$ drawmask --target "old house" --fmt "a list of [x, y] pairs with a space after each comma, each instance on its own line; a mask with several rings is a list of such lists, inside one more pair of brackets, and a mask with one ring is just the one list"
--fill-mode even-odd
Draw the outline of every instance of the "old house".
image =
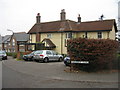
[[2, 36], [0, 34], [0, 50], [2, 50]]
[[10, 41], [11, 35], [5, 35], [7, 36], [3, 36], [2, 39], [2, 50], [5, 50], [7, 52], [11, 52], [10, 43]]
[[11, 52], [16, 52], [21, 51], [19, 52], [24, 52], [28, 49], [27, 48], [25, 44], [26, 43], [29, 41], [29, 35], [27, 33], [23, 32], [18, 32], [20, 33], [13, 33], [12, 37], [11, 35], [10, 44]]
[[[85, 38], [104, 39], [111, 39], [115, 40], [115, 32], [117, 32], [117, 29], [115, 19], [105, 20], [91, 21], [85, 22], [81, 22], [81, 18], [79, 14], [78, 18], [78, 22], [66, 19], [66, 13], [64, 9], [62, 9], [60, 15], [60, 20], [57, 21], [47, 22], [42, 23], [41, 21], [41, 17], [39, 13], [37, 14], [36, 18], [36, 22], [33, 26], [29, 31], [28, 34], [30, 34], [30, 43], [43, 42], [47, 48], [52, 49], [58, 52], [58, 53], [65, 54], [67, 53], [67, 40], [72, 38], [76, 38], [80, 37]], [[36, 48], [32, 47], [33, 50]]]

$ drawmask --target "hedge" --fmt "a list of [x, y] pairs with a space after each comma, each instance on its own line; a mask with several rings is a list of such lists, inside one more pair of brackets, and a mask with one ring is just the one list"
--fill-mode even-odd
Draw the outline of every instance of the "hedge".
[[116, 58], [116, 54], [118, 47], [119, 46], [117, 41], [108, 39], [89, 39], [81, 38], [78, 38], [74, 39], [68, 40], [67, 45], [67, 50], [69, 55], [71, 59], [71, 61], [89, 61], [89, 64], [88, 65], [82, 64], [77, 64], [73, 65], [73, 68], [77, 68], [81, 70], [88, 71], [96, 71], [106, 69], [111, 69], [113, 67], [113, 63], [111, 63], [115, 61], [113, 60], [117, 60]]
[[15, 53], [11, 52], [7, 52], [8, 57], [9, 56], [13, 56], [11, 57], [16, 58], [17, 57], [17, 53], [13, 52]]

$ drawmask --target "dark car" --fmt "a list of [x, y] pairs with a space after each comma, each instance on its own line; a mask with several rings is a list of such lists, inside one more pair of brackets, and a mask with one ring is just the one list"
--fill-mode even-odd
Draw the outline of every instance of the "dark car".
[[26, 61], [32, 61], [33, 60], [34, 52], [29, 53], [31, 54], [23, 55], [23, 59]]
[[0, 59], [3, 60], [7, 60], [7, 55], [5, 51], [0, 51]]
[[71, 63], [69, 55], [68, 57], [67, 55], [64, 59], [64, 63], [66, 66], [70, 66]]

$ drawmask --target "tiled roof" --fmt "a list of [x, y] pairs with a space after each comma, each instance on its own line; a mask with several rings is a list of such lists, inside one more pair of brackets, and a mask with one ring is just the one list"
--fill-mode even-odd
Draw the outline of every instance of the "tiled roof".
[[11, 35], [7, 35], [3, 37], [2, 42], [3, 43], [8, 43], [10, 41]]
[[56, 47], [54, 43], [49, 39], [45, 38], [45, 40], [44, 38], [42, 42], [46, 42], [49, 46], [49, 48], [55, 48]]
[[57, 21], [42, 23], [37, 23], [32, 27], [28, 33], [38, 33], [49, 32], [53, 32], [68, 31], [77, 31], [81, 32], [82, 30], [82, 32], [87, 31], [97, 31], [101, 30], [103, 31], [108, 30], [112, 30], [113, 25], [115, 25], [115, 20], [113, 19], [109, 20], [95, 21], [83, 22], [79, 23], [74, 21], [69, 20]]
[[29, 39], [29, 35], [25, 33], [14, 33], [14, 35], [17, 41], [28, 41]]
[[97, 21], [85, 22], [81, 22], [78, 26], [78, 30], [81, 31], [95, 31], [104, 30], [102, 31], [107, 30], [112, 30], [113, 25], [115, 24], [115, 20], [104, 20], [102, 21]]

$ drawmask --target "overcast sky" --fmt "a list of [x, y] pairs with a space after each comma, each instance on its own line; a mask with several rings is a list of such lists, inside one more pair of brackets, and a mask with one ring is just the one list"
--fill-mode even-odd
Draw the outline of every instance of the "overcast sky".
[[106, 17], [103, 19], [116, 19], [116, 23], [117, 22], [118, 14], [118, 1], [120, 1], [120, 0], [0, 0], [0, 33], [3, 37], [3, 35], [12, 34], [12, 32], [6, 30], [8, 29], [12, 30], [15, 32], [28, 32], [35, 23], [36, 21], [36, 17], [37, 13], [40, 13], [41, 17], [41, 22], [46, 22], [60, 20], [60, 13], [62, 9], [65, 9], [66, 13], [66, 18], [72, 20], [77, 21], [78, 14], [80, 14], [81, 15], [82, 21], [91, 21], [98, 20], [101, 15], [103, 14]]

